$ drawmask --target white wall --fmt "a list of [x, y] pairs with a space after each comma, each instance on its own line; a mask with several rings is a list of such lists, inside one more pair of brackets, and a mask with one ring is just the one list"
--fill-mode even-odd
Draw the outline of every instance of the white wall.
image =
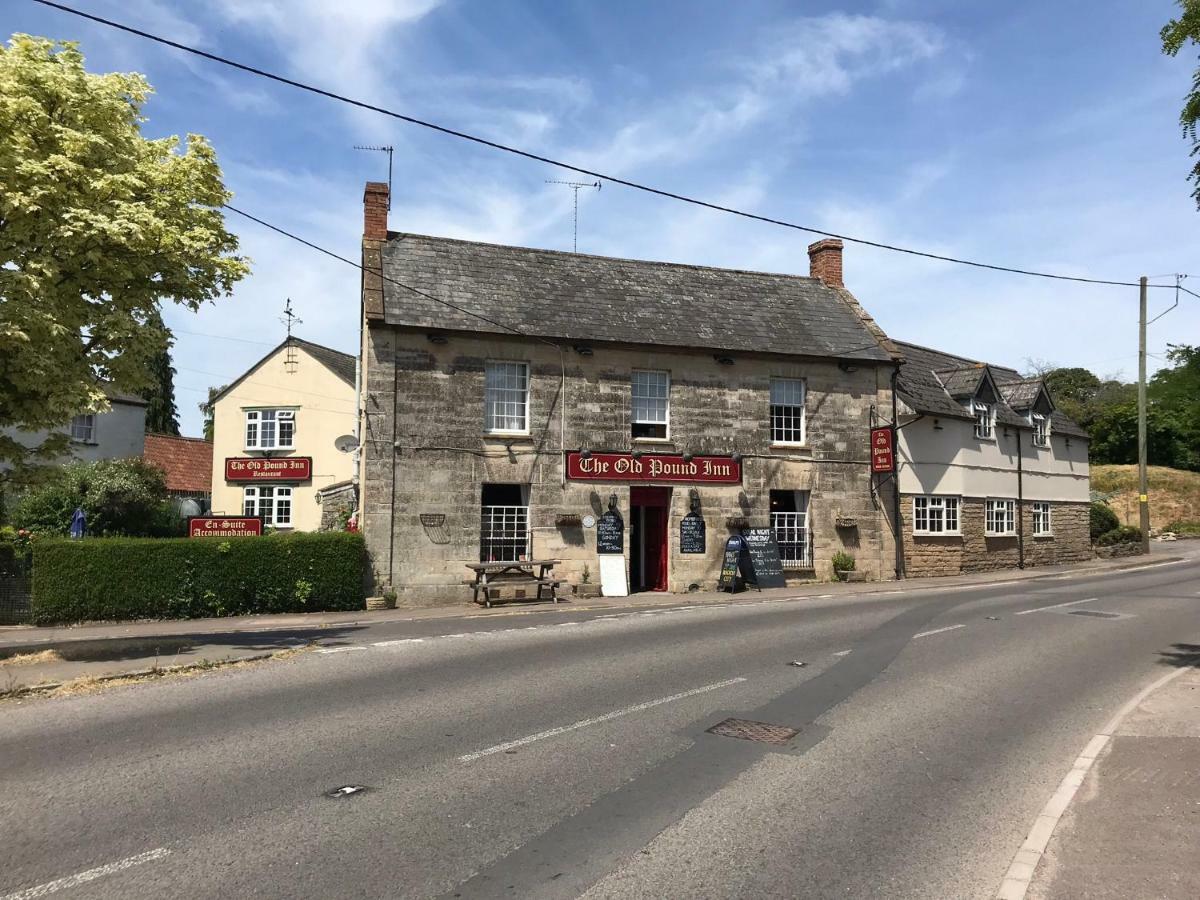
[[[110, 411], [96, 414], [92, 443], [70, 442], [68, 456], [61, 457], [58, 461], [64, 463], [74, 460], [92, 462], [97, 460], [139, 457], [143, 456], [145, 436], [145, 405], [113, 399]], [[6, 427], [2, 432], [27, 447], [36, 447], [44, 441], [50, 432], [45, 430], [28, 432]], [[60, 429], [70, 433], [70, 422]]]
[[[972, 421], [943, 418], [937, 419], [940, 429], [934, 427], [934, 417], [923, 417], [903, 426], [899, 431], [898, 456], [900, 468], [899, 482], [902, 493], [955, 495], [971, 497], [1017, 498], [1017, 430], [997, 425], [994, 440], [986, 441], [975, 438]], [[1087, 501], [1089, 497], [1088, 445], [1086, 439], [1052, 434], [1049, 448], [1033, 447], [1031, 430], [1021, 430], [1023, 496], [1028, 500], [1069, 501]]]

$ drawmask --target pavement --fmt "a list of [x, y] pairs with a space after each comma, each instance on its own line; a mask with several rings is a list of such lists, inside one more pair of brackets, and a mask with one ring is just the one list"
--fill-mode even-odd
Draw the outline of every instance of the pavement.
[[217, 663], [265, 659], [279, 653], [309, 647], [336, 647], [351, 639], [364, 642], [435, 633], [448, 620], [466, 620], [463, 629], [499, 629], [495, 621], [508, 621], [514, 616], [550, 617], [559, 620], [617, 611], [643, 611], [675, 606], [706, 606], [787, 598], [794, 600], [891, 595], [903, 591], [1006, 584], [1128, 570], [1200, 554], [1200, 542], [1167, 546], [1153, 545], [1153, 556], [1031, 569], [1024, 571], [1005, 570], [950, 578], [926, 578], [880, 583], [811, 583], [785, 588], [732, 594], [717, 591], [682, 594], [644, 593], [622, 598], [571, 598], [559, 604], [531, 601], [506, 603], [488, 609], [469, 603], [426, 608], [113, 623], [91, 623], [58, 627], [0, 626], [0, 695], [58, 685], [80, 679], [109, 679]]
[[[1200, 645], [1200, 560], [1188, 559], [1152, 567], [1002, 583], [910, 587], [891, 593], [753, 597], [732, 602], [506, 616], [420, 618], [339, 633], [317, 650], [266, 664], [117, 687], [86, 696], [23, 695], [0, 703], [0, 833], [6, 837], [0, 900], [52, 896], [79, 898], [242, 897], [793, 898], [797, 897], [996, 898], [1015, 858], [1044, 827], [1048, 807], [1101, 733], [1109, 733], [1085, 777], [1099, 779], [1095, 807], [1085, 778], [1046, 846], [1031, 890], [1070, 890], [1069, 872], [1087, 874], [1113, 854], [1086, 854], [1092, 833], [1134, 852], [1138, 830], [1158, 815], [1144, 877], [1193, 876], [1196, 837], [1187, 807], [1125, 803], [1103, 779], [1126, 741], [1188, 741], [1195, 714], [1184, 704], [1152, 726], [1141, 723], [1142, 702], [1164, 703], [1191, 681], [1191, 649]], [[1197, 768], [1173, 749], [1134, 752], [1178, 795]], [[1115, 823], [1114, 807], [1138, 815], [1124, 832]], [[1109, 896], [1159, 896], [1119, 885]], [[1089, 882], [1077, 882], [1079, 896], [1100, 896]], [[1185, 673], [1149, 695], [1143, 693], [1177, 671]], [[1134, 697], [1138, 707], [1112, 724]]]

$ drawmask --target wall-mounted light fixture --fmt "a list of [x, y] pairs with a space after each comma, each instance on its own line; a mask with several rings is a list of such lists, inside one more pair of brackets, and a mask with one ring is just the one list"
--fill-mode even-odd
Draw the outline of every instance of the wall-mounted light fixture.
[[734, 365], [734, 360], [732, 357], [723, 355], [714, 355], [714, 360], [721, 365]]
[[692, 512], [698, 512], [701, 504], [700, 497], [698, 490], [692, 487], [689, 492], [689, 506]]
[[643, 455], [643, 451], [639, 449], [634, 449], [631, 453], [632, 458], [636, 460], [636, 459], [640, 459]]
[[590, 459], [592, 456], [592, 452], [588, 449], [585, 448], [579, 451], [579, 457], [582, 459]]
[[731, 460], [735, 463], [739, 464], [743, 461], [744, 457], [743, 453], [737, 452], [731, 453]]
[[691, 451], [687, 451], [682, 454], [682, 460], [686, 463], [691, 463], [694, 459], [694, 455]]
[[581, 356], [589, 357], [593, 356], [594, 352], [591, 346], [582, 344], [578, 344], [573, 346], [574, 351]]
[[616, 511], [618, 503], [618, 499], [616, 493], [610, 495], [608, 503], [608, 509], [611, 511]]
[[939, 419], [935, 418], [933, 421], [933, 430], [943, 430], [943, 426], [941, 424]]
[[448, 339], [445, 335], [436, 333], [429, 333], [427, 337], [430, 342], [437, 345], [444, 345], [448, 343]]

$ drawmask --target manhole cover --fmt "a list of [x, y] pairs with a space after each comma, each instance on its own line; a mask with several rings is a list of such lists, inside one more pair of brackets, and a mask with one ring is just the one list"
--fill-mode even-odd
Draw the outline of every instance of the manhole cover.
[[1088, 610], [1074, 610], [1067, 614], [1071, 615], [1112, 619], [1117, 618], [1121, 618], [1121, 614]]
[[799, 733], [798, 729], [764, 722], [734, 718], [728, 718], [706, 730], [712, 734], [745, 740], [777, 744], [785, 744]]

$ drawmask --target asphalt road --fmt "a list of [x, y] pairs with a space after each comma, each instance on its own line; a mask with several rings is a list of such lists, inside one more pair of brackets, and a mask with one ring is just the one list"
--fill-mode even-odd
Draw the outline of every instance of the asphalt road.
[[[406, 623], [384, 637], [346, 632], [291, 660], [121, 688], [78, 698], [30, 699], [0, 703], [0, 900], [40, 897], [832, 897], [991, 898], [1038, 812], [1086, 742], [1123, 702], [1178, 661], [1176, 645], [1200, 643], [1200, 562], [1188, 561], [1135, 572], [973, 588], [712, 607]], [[705, 729], [730, 716], [796, 729], [784, 744], [769, 744], [710, 734]], [[366, 789], [334, 798], [328, 793], [352, 784]]]

